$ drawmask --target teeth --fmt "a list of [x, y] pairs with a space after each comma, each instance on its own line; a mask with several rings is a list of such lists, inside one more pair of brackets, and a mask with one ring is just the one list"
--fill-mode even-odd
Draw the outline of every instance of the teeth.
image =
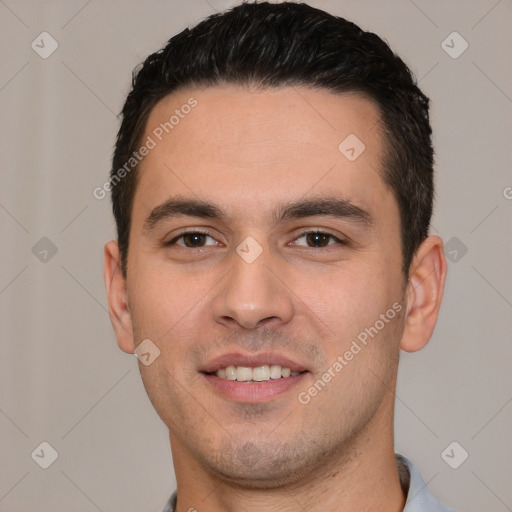
[[220, 369], [215, 372], [216, 376], [224, 379], [241, 381], [246, 382], [256, 382], [267, 381], [271, 379], [287, 378], [287, 377], [299, 375], [301, 372], [293, 372], [288, 368], [277, 365], [264, 365], [256, 367], [247, 367], [230, 365], [225, 368]]
[[238, 366], [237, 368], [236, 366], [236, 380], [241, 381], [247, 381], [252, 380], [252, 373], [253, 373], [251, 368], [247, 367]]
[[270, 378], [272, 379], [276, 379], [281, 378], [281, 370], [282, 370], [280, 365], [271, 365], [270, 368]]
[[[232, 366], [229, 366], [225, 369], [226, 373], [226, 378], [229, 380], [236, 380], [237, 378], [237, 376], [236, 367]], [[223, 369], [219, 370], [222, 371], [222, 370]], [[218, 375], [219, 377], [221, 376], [219, 375]]]
[[269, 380], [270, 378], [270, 369], [269, 365], [263, 365], [265, 366], [256, 367], [253, 369], [248, 368], [249, 371], [252, 375], [252, 380], [257, 381], [262, 381]]

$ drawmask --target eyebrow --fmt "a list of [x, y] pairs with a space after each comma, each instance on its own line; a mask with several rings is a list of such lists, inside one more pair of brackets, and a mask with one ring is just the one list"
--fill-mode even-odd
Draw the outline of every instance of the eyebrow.
[[[368, 230], [374, 227], [375, 221], [374, 217], [366, 210], [350, 201], [350, 199], [334, 197], [314, 197], [279, 205], [274, 209], [272, 217], [275, 224], [285, 221], [317, 216], [328, 216], [349, 221], [359, 225]], [[228, 220], [228, 214], [215, 204], [201, 200], [176, 196], [169, 199], [154, 208], [144, 222], [142, 232], [149, 233], [160, 223], [177, 217], [184, 216], [218, 220], [224, 222]]]

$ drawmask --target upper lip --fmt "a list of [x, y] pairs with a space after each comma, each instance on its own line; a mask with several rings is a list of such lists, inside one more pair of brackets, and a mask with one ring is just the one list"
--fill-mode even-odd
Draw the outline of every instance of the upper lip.
[[207, 373], [211, 373], [231, 365], [233, 366], [256, 367], [266, 365], [279, 365], [283, 367], [288, 368], [293, 372], [297, 371], [300, 372], [307, 370], [305, 367], [289, 358], [275, 352], [265, 352], [257, 354], [245, 354], [237, 352], [223, 354], [217, 357], [208, 362], [200, 371]]

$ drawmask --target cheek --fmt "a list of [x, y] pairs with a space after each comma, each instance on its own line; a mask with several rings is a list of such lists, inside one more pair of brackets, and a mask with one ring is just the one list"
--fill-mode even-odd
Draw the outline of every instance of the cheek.
[[308, 298], [304, 301], [310, 311], [310, 318], [317, 317], [316, 325], [324, 325], [328, 328], [320, 343], [326, 357], [326, 365], [314, 379], [332, 378], [333, 384], [320, 400], [325, 402], [327, 410], [335, 403], [342, 403], [356, 415], [360, 414], [361, 404], [368, 396], [377, 401], [381, 399], [386, 388], [390, 385], [398, 363], [399, 343], [403, 329], [402, 313], [405, 309], [402, 303], [401, 296], [396, 286], [389, 277], [381, 271], [335, 273], [320, 283], [315, 290], [311, 288], [303, 295]]
[[201, 306], [208, 292], [207, 283], [190, 273], [184, 274], [173, 270], [171, 265], [153, 265], [155, 264], [137, 268], [134, 274], [133, 286], [130, 287], [130, 303], [132, 307], [132, 320], [136, 320], [139, 334], [145, 336], [166, 337], [171, 331], [182, 329], [188, 325], [187, 316], [193, 315], [196, 309]]
[[200, 288], [198, 283], [172, 272], [169, 265], [164, 271], [162, 266], [149, 265], [139, 268], [132, 275], [137, 277], [130, 290], [132, 319], [136, 344], [148, 338], [155, 344], [159, 351], [158, 357], [148, 366], [139, 363], [140, 374], [147, 393], [156, 411], [167, 425], [174, 424], [178, 408], [190, 398], [184, 389], [192, 383], [191, 377], [193, 373], [187, 362], [187, 356], [191, 344], [198, 334], [198, 326], [195, 321], [191, 321], [198, 308], [202, 307], [206, 290]]
[[346, 269], [341, 267], [331, 270], [328, 274], [297, 278], [296, 285], [297, 294], [305, 306], [305, 312], [310, 311], [309, 315], [315, 317], [326, 329], [327, 339], [332, 339], [334, 343], [349, 339], [376, 322], [381, 314], [385, 314], [395, 301], [400, 300], [397, 288], [378, 262], [374, 261], [365, 265], [347, 265]]

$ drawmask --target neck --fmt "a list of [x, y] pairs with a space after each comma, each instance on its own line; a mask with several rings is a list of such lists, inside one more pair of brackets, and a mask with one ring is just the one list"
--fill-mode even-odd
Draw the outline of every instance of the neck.
[[177, 512], [203, 511], [214, 512], [256, 511], [281, 512], [304, 510], [311, 512], [361, 512], [377, 510], [381, 512], [399, 512], [404, 509], [406, 498], [401, 486], [393, 446], [393, 434], [392, 421], [378, 421], [389, 417], [389, 409], [380, 419], [377, 415], [371, 425], [352, 442], [350, 448], [343, 447], [327, 456], [315, 467], [306, 468], [300, 477], [285, 483], [266, 488], [253, 488], [226, 480], [200, 464], [180, 441], [171, 432], [170, 437], [178, 491]]

